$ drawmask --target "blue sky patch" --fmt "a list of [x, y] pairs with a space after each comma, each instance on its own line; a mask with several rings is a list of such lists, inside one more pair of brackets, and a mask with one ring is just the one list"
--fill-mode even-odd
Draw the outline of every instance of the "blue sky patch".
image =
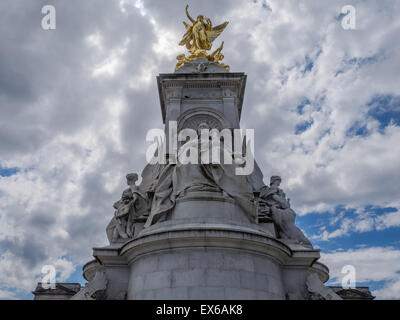
[[311, 104], [309, 100], [310, 99], [305, 99], [295, 108], [297, 109], [297, 113], [301, 115], [304, 113], [304, 109], [306, 105], [310, 105]]
[[[11, 288], [5, 285], [2, 284], [4, 283], [0, 283], [0, 288], [9, 292], [14, 295], [10, 298], [13, 300], [15, 299], [24, 300], [33, 300], [34, 295], [30, 292], [25, 292], [25, 291], [14, 288]], [[34, 288], [31, 289], [34, 290]]]
[[312, 69], [314, 65], [314, 63], [312, 59], [307, 56], [306, 55], [305, 68], [303, 72], [303, 76], [306, 72], [313, 70]]
[[295, 132], [296, 135], [299, 135], [304, 132], [308, 129], [310, 128], [313, 123], [313, 120], [309, 120], [311, 121], [305, 121], [301, 123], [296, 125]]
[[[272, 9], [268, 4], [266, 0], [262, 0], [261, 3], [262, 3], [262, 7], [265, 9], [269, 11], [272, 11]], [[258, 0], [253, 0], [253, 3], [258, 3]]]
[[355, 57], [348, 60], [348, 64], [357, 66], [358, 67], [359, 67], [377, 62], [378, 60], [378, 55], [372, 55], [374, 56], [366, 57]]
[[82, 272], [83, 274], [83, 265], [77, 265], [75, 270], [70, 276], [66, 282], [76, 283], [80, 283], [83, 287], [86, 282], [87, 282], [83, 277]]
[[[370, 231], [364, 232], [353, 230], [353, 226], [346, 234], [337, 237], [331, 238], [327, 241], [320, 239], [311, 239], [312, 243], [320, 248], [324, 252], [326, 252], [340, 248], [346, 250], [355, 248], [364, 245], [368, 247], [375, 246], [392, 246], [400, 249], [399, 230], [398, 226], [389, 227], [383, 230], [378, 230], [375, 223]], [[343, 220], [347, 218], [356, 222], [365, 218], [356, 213], [356, 209], [346, 209], [342, 206], [338, 206], [334, 209], [334, 213], [325, 212], [321, 213], [310, 213], [304, 216], [298, 216], [295, 223], [310, 237], [320, 235], [325, 230], [330, 233], [340, 228]], [[393, 212], [397, 212], [397, 208], [387, 207], [364, 206], [362, 215], [367, 214], [369, 218], [375, 219], [385, 214]], [[331, 220], [338, 216], [337, 221]]]
[[382, 130], [386, 127], [391, 123], [396, 125], [400, 125], [400, 96], [386, 95], [375, 95], [367, 105], [369, 107], [368, 115], [374, 119], [379, 121], [380, 125], [380, 130]]
[[16, 167], [10, 168], [3, 168], [0, 164], [0, 177], [6, 177], [11, 176], [17, 174], [20, 170], [20, 169]]
[[369, 131], [366, 125], [362, 124], [360, 121], [356, 121], [348, 130], [346, 134], [348, 136], [367, 136], [369, 133]]

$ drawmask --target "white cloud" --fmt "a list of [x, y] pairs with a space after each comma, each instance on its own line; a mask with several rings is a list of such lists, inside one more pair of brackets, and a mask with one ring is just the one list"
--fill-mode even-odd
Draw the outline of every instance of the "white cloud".
[[399, 299], [400, 297], [400, 280], [398, 279], [399, 280], [392, 281], [387, 285], [381, 289], [373, 291], [373, 294], [379, 299], [386, 299], [384, 300], [391, 299]]
[[400, 281], [400, 250], [389, 247], [371, 247], [351, 250], [327, 253], [321, 253], [321, 262], [327, 265], [330, 270], [330, 276], [333, 284], [340, 285], [344, 275], [340, 272], [345, 265], [351, 265], [355, 267], [356, 271], [356, 285], [359, 283], [373, 281], [373, 282], [384, 281], [384, 287], [371, 293], [379, 299], [400, 299], [400, 288], [398, 284]]
[[[400, 211], [396, 211], [387, 213], [378, 214], [376, 211], [380, 212], [381, 208], [364, 209], [358, 208], [353, 215], [345, 216], [345, 212], [343, 211], [330, 219], [329, 225], [333, 226], [334, 225], [339, 224], [339, 228], [332, 231], [326, 230], [326, 227], [321, 228], [319, 234], [311, 236], [312, 238], [317, 240], [328, 241], [331, 239], [345, 236], [349, 236], [353, 233], [359, 233], [373, 231], [381, 231], [393, 227], [398, 227], [400, 224], [399, 215], [400, 217]], [[346, 208], [351, 212], [350, 208]]]
[[[0, 179], [0, 271], [4, 285], [31, 291], [44, 263], [60, 263], [66, 276], [77, 265], [90, 259], [92, 246], [106, 244], [105, 227], [112, 214], [112, 205], [124, 187], [124, 174], [141, 170], [145, 163], [144, 150], [146, 131], [162, 125], [155, 77], [158, 73], [171, 72], [175, 66], [177, 54], [185, 52], [177, 43], [185, 30], [181, 22], [184, 18], [184, 1], [88, 0], [73, 6], [62, 1], [55, 2], [59, 21], [56, 33], [46, 33], [38, 27], [37, 5], [24, 3], [24, 11], [13, 1], [5, 0], [0, 6], [5, 14], [1, 22], [0, 37], [7, 45], [0, 47], [0, 160], [2, 165], [22, 168], [17, 175]], [[267, 1], [268, 8], [263, 8], [261, 1], [226, 0], [210, 1], [189, 1], [192, 15], [203, 12], [217, 24], [229, 19], [230, 25], [217, 41], [225, 41], [224, 60], [233, 70], [246, 72], [248, 76], [241, 127], [255, 129], [257, 160], [267, 179], [274, 174], [282, 175], [284, 188], [297, 212], [302, 215], [312, 211], [332, 211], [339, 203], [351, 208], [362, 208], [366, 205], [400, 208], [398, 197], [400, 174], [400, 127], [394, 124], [380, 131], [378, 122], [368, 116], [368, 103], [375, 94], [400, 95], [397, 70], [400, 66], [400, 49], [398, 16], [400, 4], [396, 2], [356, 1], [357, 31], [344, 31], [336, 19], [346, 1]], [[329, 239], [357, 232], [400, 226], [399, 216], [397, 212], [377, 216], [366, 215], [343, 220], [339, 217], [331, 221], [333, 225], [340, 222], [340, 227], [332, 232], [322, 229], [322, 238]], [[367, 136], [350, 136], [347, 131], [357, 122], [366, 125], [371, 133]], [[295, 134], [296, 125], [311, 120], [313, 125], [299, 135]], [[347, 63], [353, 58], [365, 59], [378, 57], [363, 65]], [[310, 102], [299, 115], [296, 108], [305, 98]], [[19, 283], [14, 269], [21, 270]], [[15, 16], [24, 22], [16, 25]], [[311, 60], [314, 67], [306, 71]], [[1, 290], [0, 296], [11, 294]], [[382, 250], [390, 256], [394, 252]]]
[[6, 290], [0, 290], [0, 300], [12, 300], [19, 299], [16, 296], [15, 292], [10, 291]]
[[400, 211], [395, 211], [397, 212], [393, 212], [387, 213], [381, 216], [376, 218], [377, 228], [378, 230], [382, 230], [387, 228], [390, 227], [396, 227], [400, 226]]

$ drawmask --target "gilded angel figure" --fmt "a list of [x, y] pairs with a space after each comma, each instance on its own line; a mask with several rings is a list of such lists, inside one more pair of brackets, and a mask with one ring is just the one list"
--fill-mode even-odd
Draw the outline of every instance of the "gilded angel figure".
[[179, 44], [179, 45], [184, 46], [184, 44], [192, 56], [187, 57], [183, 58], [180, 54], [178, 61], [182, 60], [181, 63], [182, 65], [184, 61], [191, 61], [197, 58], [201, 57], [209, 59], [210, 58], [207, 54], [206, 51], [211, 49], [213, 41], [222, 33], [228, 24], [227, 21], [217, 26], [213, 27], [210, 19], [202, 15], [198, 15], [196, 20], [191, 17], [188, 11], [188, 4], [185, 9], [186, 14], [192, 25], [185, 22], [183, 22], [186, 28], [186, 32], [183, 37]]

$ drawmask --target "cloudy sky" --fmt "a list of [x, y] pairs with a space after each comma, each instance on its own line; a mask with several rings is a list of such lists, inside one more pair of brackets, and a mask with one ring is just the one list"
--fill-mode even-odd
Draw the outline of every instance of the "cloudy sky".
[[[186, 0], [45, 0], [0, 0], [0, 299], [30, 299], [44, 265], [55, 265], [59, 281], [84, 283], [81, 273], [82, 265], [91, 259], [91, 247], [107, 245], [105, 228], [113, 213], [112, 204], [120, 197], [126, 172], [141, 172], [145, 164], [145, 137], [148, 130], [163, 127], [155, 78], [158, 73], [173, 72], [177, 55], [186, 51], [177, 45], [183, 33], [184, 7], [188, 2], [193, 16], [202, 13], [210, 17], [216, 25], [228, 19], [230, 23], [218, 41], [225, 40], [225, 61], [233, 71], [245, 72], [248, 76], [241, 123], [243, 128], [255, 129], [256, 158], [266, 178], [274, 174], [282, 175], [282, 185], [298, 215], [297, 223], [322, 253], [322, 259], [331, 269], [331, 285], [340, 285], [343, 266], [351, 264], [356, 268], [357, 285], [368, 285], [378, 298], [400, 298], [400, 84], [400, 1], [392, 0], [335, 1], [245, 0], [192, 1]], [[56, 30], [43, 30], [41, 9], [46, 3], [56, 7]], [[346, 4], [356, 8], [356, 30], [344, 30], [341, 9]]]

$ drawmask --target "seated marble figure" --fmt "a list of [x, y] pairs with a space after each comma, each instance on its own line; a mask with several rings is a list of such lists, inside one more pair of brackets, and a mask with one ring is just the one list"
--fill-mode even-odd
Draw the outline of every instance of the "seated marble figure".
[[260, 190], [259, 201], [259, 211], [261, 215], [266, 215], [271, 217], [276, 226], [278, 237], [292, 243], [297, 243], [307, 247], [312, 247], [312, 245], [299, 228], [295, 224], [296, 213], [290, 208], [290, 199], [287, 199], [285, 193], [279, 187], [282, 179], [278, 176], [272, 176], [270, 179], [270, 186], [265, 186]]
[[126, 176], [128, 188], [123, 191], [121, 199], [114, 203], [113, 207], [115, 208], [114, 216], [107, 227], [106, 232], [110, 243], [125, 239], [132, 238], [134, 234], [134, 228], [135, 220], [148, 211], [148, 200], [146, 195], [140, 191], [136, 183], [138, 176], [135, 172]]
[[[147, 228], [155, 223], [170, 210], [174, 207], [177, 199], [190, 192], [216, 192], [230, 198], [234, 199], [236, 203], [248, 216], [250, 220], [256, 222], [256, 212], [254, 204], [254, 198], [253, 189], [246, 176], [236, 175], [234, 170], [239, 166], [243, 166], [243, 158], [237, 157], [230, 151], [232, 159], [236, 159], [230, 164], [225, 164], [222, 160], [226, 151], [222, 145], [217, 151], [221, 153], [220, 157], [221, 161], [217, 164], [213, 163], [204, 163], [203, 153], [210, 151], [208, 155], [212, 155], [212, 145], [210, 141], [205, 141], [201, 140], [185, 143], [178, 151], [178, 156], [192, 148], [198, 148], [198, 153], [199, 161], [195, 163], [170, 163], [158, 169], [159, 173], [153, 195], [150, 214], [145, 226]], [[197, 131], [199, 137], [202, 129], [211, 129], [207, 123], [199, 123]]]

